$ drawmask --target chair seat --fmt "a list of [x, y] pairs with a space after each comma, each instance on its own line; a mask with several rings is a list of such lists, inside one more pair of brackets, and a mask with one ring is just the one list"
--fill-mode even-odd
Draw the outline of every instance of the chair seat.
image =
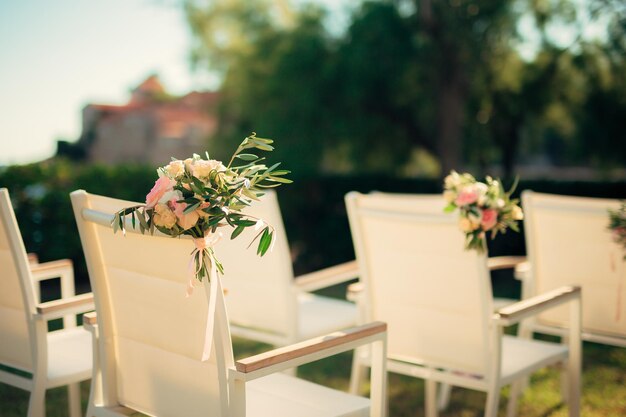
[[91, 379], [92, 359], [92, 346], [90, 333], [82, 327], [77, 327], [65, 330], [61, 330], [48, 333], [48, 379], [50, 383], [50, 387], [62, 386], [75, 381], [77, 376], [83, 380]]
[[251, 417], [320, 417], [343, 416], [350, 417], [369, 416], [369, 399], [349, 394], [280, 373], [277, 373], [246, 383], [246, 399], [247, 415]]
[[567, 358], [568, 353], [568, 349], [566, 345], [551, 343], [535, 340], [524, 339], [510, 336], [504, 336], [503, 339], [502, 358], [503, 356], [501, 372], [503, 384], [505, 385], [530, 371], [539, 369], [548, 364], [558, 360]]
[[299, 311], [298, 335], [300, 340], [306, 339], [318, 336], [322, 334], [330, 333], [339, 329], [350, 327], [357, 324], [358, 316], [357, 305], [351, 302], [317, 295], [309, 293], [302, 293], [298, 295]]

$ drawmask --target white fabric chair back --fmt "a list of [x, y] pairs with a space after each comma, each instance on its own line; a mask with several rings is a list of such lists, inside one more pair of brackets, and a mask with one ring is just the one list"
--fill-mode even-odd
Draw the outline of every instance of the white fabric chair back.
[[10, 344], [0, 342], [0, 362], [22, 370], [31, 372], [33, 368], [32, 350], [29, 332], [34, 330], [29, 330], [28, 317], [35, 312], [35, 295], [27, 259], [26, 252], [7, 190], [3, 187], [0, 191], [0, 290], [0, 334], [3, 340], [10, 340]]
[[229, 239], [232, 229], [225, 230], [222, 240], [215, 246], [215, 253], [225, 269], [223, 283], [227, 291], [226, 302], [228, 309], [229, 319], [232, 324], [273, 333], [295, 337], [297, 322], [297, 301], [293, 286], [294, 277], [289, 247], [276, 193], [270, 190], [257, 202], [253, 202], [252, 206], [243, 211], [248, 214], [261, 219], [273, 226], [276, 234], [273, 248], [262, 257], [256, 254], [258, 240], [248, 247], [258, 231], [253, 227], [246, 229], [240, 236], [233, 240]]
[[[525, 191], [522, 195], [522, 201], [525, 214], [525, 233], [527, 249], [531, 267], [531, 276], [534, 294], [545, 292], [566, 284], [573, 284], [582, 286], [583, 312], [583, 332], [626, 338], [626, 263], [622, 258], [624, 254], [622, 248], [612, 241], [611, 234], [607, 227], [609, 222], [608, 209], [619, 209], [619, 200], [553, 195]], [[567, 327], [568, 310], [565, 307], [551, 310], [539, 316], [538, 323], [550, 326]]]
[[367, 320], [381, 320], [388, 323], [388, 356], [393, 359], [405, 359], [430, 366], [453, 367], [467, 372], [485, 375], [489, 370], [488, 356], [490, 331], [489, 325], [492, 309], [492, 300], [485, 255], [464, 250], [464, 236], [457, 226], [457, 216], [433, 211], [432, 205], [408, 204], [408, 200], [374, 194], [349, 193], [346, 198], [348, 212], [355, 248], [367, 294], [369, 308]]
[[[74, 192], [71, 196], [84, 250], [96, 303], [100, 333], [105, 396], [123, 405], [150, 415], [169, 416], [222, 416], [226, 405], [225, 363], [216, 360], [215, 350], [208, 362], [200, 362], [203, 348], [208, 301], [203, 286], [198, 286], [191, 297], [185, 298], [185, 291], [190, 275], [188, 266], [191, 252], [194, 246], [191, 240], [167, 237], [156, 232], [154, 236], [127, 228], [126, 237], [119, 231], [116, 235], [106, 222], [111, 220], [115, 211], [135, 203], [88, 194], [82, 190]], [[227, 332], [222, 339], [216, 338], [215, 342], [227, 355], [225, 361], [232, 363], [232, 348]], [[225, 320], [225, 311], [218, 306], [216, 317], [220, 320]], [[99, 224], [92, 219], [105, 219]]]

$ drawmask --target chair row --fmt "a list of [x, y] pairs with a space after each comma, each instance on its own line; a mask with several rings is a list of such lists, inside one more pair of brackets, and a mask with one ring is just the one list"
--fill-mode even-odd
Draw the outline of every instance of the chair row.
[[[619, 257], [602, 271], [595, 264], [618, 253], [606, 235], [606, 207], [615, 207], [617, 201], [550, 196], [526, 192], [524, 196], [529, 263], [520, 263], [520, 258], [488, 259], [486, 255], [463, 251], [463, 238], [452, 215], [441, 213], [444, 204], [440, 195], [427, 196], [349, 193], [346, 200], [357, 260], [295, 278], [276, 194], [269, 192], [250, 212], [275, 226], [278, 239], [272, 253], [261, 259], [245, 248], [246, 239], [224, 240], [214, 248], [226, 271], [216, 309], [212, 355], [208, 362], [200, 362], [210, 294], [181, 297], [188, 281], [189, 241], [134, 233], [113, 235], [110, 226], [114, 212], [133, 203], [76, 191], [71, 196], [87, 262], [98, 315], [87, 315], [86, 324], [93, 337], [94, 377], [87, 415], [129, 415], [134, 410], [160, 416], [225, 415], [298, 415], [311, 406], [320, 415], [384, 415], [386, 369], [427, 379], [426, 415], [436, 416], [435, 396], [437, 382], [487, 391], [485, 416], [496, 416], [500, 389], [511, 383], [519, 394], [524, 375], [551, 363], [565, 362], [569, 378], [570, 415], [578, 415], [580, 382], [580, 323], [583, 338], [625, 346], [626, 325], [614, 318], [623, 316], [622, 287], [614, 287], [625, 266]], [[2, 190], [3, 231], [0, 242], [3, 270], [3, 289], [13, 274], [16, 278], [0, 296], [2, 334], [17, 335], [16, 342], [0, 346], [0, 363], [32, 373], [32, 378], [20, 378], [0, 369], [0, 380], [32, 391], [28, 416], [43, 416], [45, 388], [71, 383], [71, 417], [78, 416], [76, 382], [90, 377], [91, 359], [88, 333], [69, 319], [69, 315], [94, 307], [91, 294], [71, 297], [69, 302], [38, 303], [33, 277], [37, 265], [28, 261], [6, 190]], [[356, 347], [350, 394], [330, 390], [278, 372], [306, 362]], [[489, 269], [514, 266], [524, 281], [522, 303], [492, 299]], [[283, 347], [256, 357], [234, 362], [230, 334]], [[360, 284], [351, 286], [353, 303], [315, 295], [311, 291], [358, 278]], [[52, 343], [57, 335], [77, 341], [60, 345], [63, 358], [58, 367], [65, 375], [57, 381], [50, 376], [54, 359]], [[372, 370], [371, 401], [355, 395], [369, 366]], [[565, 336], [559, 344], [534, 341], [530, 336], [535, 330]], [[46, 334], [46, 319], [66, 317], [65, 331]], [[522, 321], [521, 339], [503, 335], [503, 327]], [[362, 327], [336, 332], [329, 338], [321, 335], [358, 324]], [[585, 302], [581, 319], [579, 306], [581, 287]], [[509, 415], [515, 415], [515, 394], [509, 404]], [[572, 239], [574, 229], [585, 236], [579, 241]], [[604, 299], [593, 302], [598, 286]], [[605, 301], [612, 296], [616, 304]]]

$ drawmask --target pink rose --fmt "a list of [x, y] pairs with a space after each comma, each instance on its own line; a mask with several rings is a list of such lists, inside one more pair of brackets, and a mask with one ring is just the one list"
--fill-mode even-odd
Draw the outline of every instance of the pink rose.
[[497, 220], [498, 214], [496, 210], [492, 209], [485, 209], [482, 214], [481, 224], [483, 229], [483, 230], [487, 231], [491, 229], [497, 224]]
[[463, 206], [468, 205], [474, 203], [478, 200], [479, 196], [478, 190], [474, 187], [470, 186], [471, 187], [464, 187], [459, 193], [454, 203], [458, 206]]
[[159, 201], [162, 196], [167, 192], [171, 190], [176, 183], [175, 181], [167, 177], [163, 176], [158, 179], [153, 187], [149, 193], [146, 197], [146, 207], [151, 208], [155, 206]]
[[177, 203], [175, 199], [170, 200], [170, 204], [173, 208], [174, 213], [178, 219], [177, 223], [185, 230], [192, 228], [197, 222], [199, 218], [199, 215], [196, 210], [192, 211], [188, 213], [184, 213], [185, 208], [187, 207], [187, 203]]

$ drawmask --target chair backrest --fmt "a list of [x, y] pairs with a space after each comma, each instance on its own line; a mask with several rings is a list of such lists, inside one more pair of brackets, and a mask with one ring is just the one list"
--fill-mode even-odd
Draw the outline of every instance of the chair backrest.
[[[523, 191], [522, 196], [523, 209], [525, 213], [524, 227], [528, 255], [530, 262], [532, 291], [536, 294], [547, 291], [566, 284], [574, 284], [582, 286], [583, 314], [583, 332], [626, 338], [626, 263], [622, 259], [623, 253], [621, 248], [612, 241], [611, 234], [607, 227], [609, 222], [608, 209], [618, 209], [619, 200], [554, 195]], [[567, 308], [552, 309], [538, 317], [538, 322], [545, 325], [563, 327], [567, 327]]]
[[[150, 415], [169, 416], [221, 416], [226, 414], [227, 398], [226, 370], [233, 362], [231, 341], [226, 327], [222, 326], [214, 339], [213, 353], [207, 362], [201, 362], [209, 297], [199, 287], [190, 298], [185, 298], [185, 290], [190, 277], [188, 266], [193, 244], [190, 239], [174, 238], [157, 233], [143, 235], [129, 226], [125, 236], [120, 232], [114, 234], [110, 224], [114, 212], [135, 203], [94, 195], [80, 190], [72, 193], [71, 197], [88, 268], [98, 316], [100, 357], [103, 374], [103, 388], [105, 400], [111, 405], [118, 403]], [[215, 321], [226, 321], [226, 311], [218, 305]]]
[[388, 323], [388, 357], [436, 367], [456, 368], [463, 371], [485, 375], [491, 370], [488, 349], [492, 334], [490, 324], [492, 308], [491, 286], [486, 265], [486, 256], [475, 251], [464, 251], [464, 234], [458, 229], [456, 216], [434, 211], [427, 204], [424, 208], [417, 204], [411, 212], [409, 204], [396, 208], [397, 198], [376, 194], [366, 195], [353, 192], [346, 196], [347, 209], [357, 258], [366, 292], [367, 320], [381, 320]]
[[0, 344], [0, 363], [22, 370], [32, 372], [33, 368], [33, 354], [31, 340], [34, 330], [29, 324], [29, 319], [35, 312], [36, 299], [29, 268], [27, 255], [11, 203], [7, 189], [0, 188], [0, 267], [0, 337], [4, 340]]
[[248, 248], [257, 231], [251, 226], [234, 240], [230, 239], [231, 228], [225, 231], [222, 240], [215, 247], [216, 256], [224, 266], [224, 287], [228, 290], [226, 300], [230, 322], [237, 325], [283, 335], [295, 334], [297, 322], [297, 306], [293, 283], [294, 278], [290, 251], [276, 193], [270, 190], [258, 200], [243, 212], [262, 219], [274, 227], [276, 235], [273, 248], [262, 257], [256, 254], [258, 240]]

